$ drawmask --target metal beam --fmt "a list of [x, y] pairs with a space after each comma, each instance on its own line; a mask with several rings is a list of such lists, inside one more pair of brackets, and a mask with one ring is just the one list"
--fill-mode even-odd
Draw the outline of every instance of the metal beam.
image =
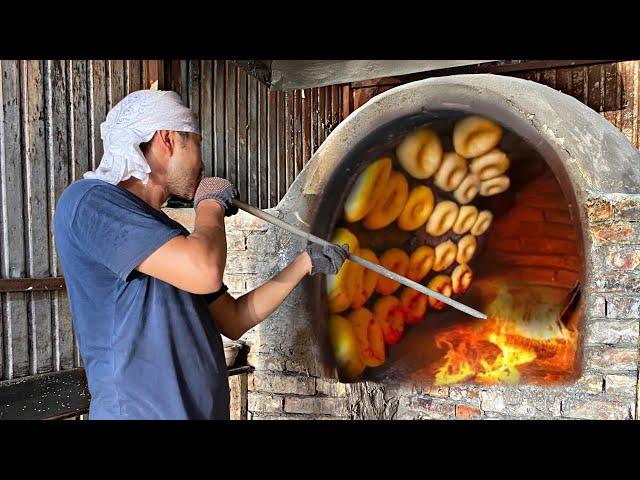
[[480, 64], [494, 60], [292, 60], [242, 61], [238, 60], [234, 62], [245, 68], [249, 73], [265, 83], [275, 90], [292, 90], [348, 83], [364, 80], [438, 70], [455, 67]]

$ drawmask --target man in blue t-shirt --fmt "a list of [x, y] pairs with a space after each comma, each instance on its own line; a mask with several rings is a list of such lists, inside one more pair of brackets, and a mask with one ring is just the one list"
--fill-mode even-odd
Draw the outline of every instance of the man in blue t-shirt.
[[[90, 419], [229, 419], [228, 380], [220, 333], [234, 340], [269, 316], [307, 273], [336, 274], [347, 256], [345, 250], [338, 247], [323, 249], [311, 244], [274, 278], [235, 300], [222, 282], [226, 259], [225, 217], [238, 212], [231, 202], [237, 193], [232, 184], [222, 178], [202, 178], [199, 123], [174, 92], [143, 90], [128, 95], [111, 110], [101, 128], [105, 153], [98, 168], [68, 187], [58, 201], [54, 220], [55, 242], [64, 272], [74, 327], [91, 392]], [[171, 195], [193, 201], [196, 215], [192, 234], [160, 210]]]

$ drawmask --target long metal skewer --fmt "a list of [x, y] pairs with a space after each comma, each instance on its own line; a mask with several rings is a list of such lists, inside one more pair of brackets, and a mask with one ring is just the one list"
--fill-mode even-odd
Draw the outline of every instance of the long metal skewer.
[[[405, 277], [351, 253], [348, 253], [348, 259], [355, 263], [359, 264], [381, 275], [391, 279], [451, 306], [474, 317], [482, 319], [487, 319], [486, 315], [476, 310]], [[237, 199], [232, 199], [233, 203], [236, 207], [245, 211], [261, 219], [290, 232], [311, 242], [324, 246], [333, 244], [316, 236], [291, 225], [263, 211]]]

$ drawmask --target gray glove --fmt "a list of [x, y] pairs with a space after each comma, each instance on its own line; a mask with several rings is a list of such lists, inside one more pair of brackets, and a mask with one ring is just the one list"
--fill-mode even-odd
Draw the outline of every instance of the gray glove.
[[312, 265], [310, 275], [314, 275], [318, 273], [323, 273], [327, 275], [334, 275], [339, 271], [347, 257], [349, 248], [347, 244], [340, 247], [336, 245], [329, 245], [324, 247], [314, 243], [311, 243], [305, 248], [311, 259]]
[[225, 216], [230, 216], [238, 213], [238, 208], [233, 205], [231, 200], [238, 197], [238, 193], [236, 189], [228, 180], [217, 177], [205, 177], [200, 183], [196, 191], [194, 198], [194, 208], [196, 208], [201, 201], [207, 199], [211, 199], [215, 200], [225, 208]]

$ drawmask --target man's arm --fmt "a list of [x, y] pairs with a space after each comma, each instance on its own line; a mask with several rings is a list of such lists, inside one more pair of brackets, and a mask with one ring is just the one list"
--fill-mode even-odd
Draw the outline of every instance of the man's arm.
[[196, 207], [195, 229], [188, 237], [180, 236], [175, 237], [164, 244], [143, 261], [136, 270], [164, 281], [176, 287], [189, 292], [199, 294], [211, 293], [221, 288], [226, 259], [226, 242], [224, 218], [225, 209], [223, 205], [214, 200], [204, 200]]
[[284, 300], [306, 274], [310, 272], [312, 265], [311, 259], [307, 252], [302, 252], [285, 268], [272, 278], [255, 289], [241, 296], [236, 299], [226, 292], [209, 306], [210, 313], [219, 330], [224, 336], [234, 340], [238, 339], [247, 331], [267, 318]]
[[333, 245], [322, 247], [314, 244], [310, 244], [284, 269], [271, 279], [255, 289], [235, 299], [227, 292], [209, 305], [209, 311], [220, 332], [225, 336], [234, 340], [239, 338], [248, 330], [266, 319], [284, 300], [306, 274], [314, 275], [320, 273], [327, 275], [334, 275], [339, 271], [347, 257], [348, 251], [347, 246], [340, 247]]

